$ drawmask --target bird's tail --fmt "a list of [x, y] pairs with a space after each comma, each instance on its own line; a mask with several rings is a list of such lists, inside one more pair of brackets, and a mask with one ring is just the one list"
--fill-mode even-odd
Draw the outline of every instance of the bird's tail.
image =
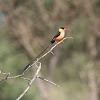
[[55, 41], [53, 38], [51, 41], [51, 43], [52, 45]]
[[[33, 62], [45, 52], [53, 43], [51, 42], [39, 55], [30, 63], [25, 67], [23, 73], [28, 72], [32, 66]], [[29, 69], [29, 67], [30, 67], [30, 68]]]

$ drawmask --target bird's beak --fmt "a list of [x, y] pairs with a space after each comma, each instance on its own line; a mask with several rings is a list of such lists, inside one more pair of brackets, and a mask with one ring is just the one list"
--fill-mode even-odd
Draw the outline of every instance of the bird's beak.
[[66, 30], [65, 28], [64, 31]]

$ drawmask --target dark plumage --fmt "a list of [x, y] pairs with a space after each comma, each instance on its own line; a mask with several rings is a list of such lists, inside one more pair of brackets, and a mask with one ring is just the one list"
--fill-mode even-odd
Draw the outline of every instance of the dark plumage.
[[59, 36], [60, 34], [59, 30], [58, 32], [53, 38], [51, 41], [52, 45], [55, 41], [55, 38]]

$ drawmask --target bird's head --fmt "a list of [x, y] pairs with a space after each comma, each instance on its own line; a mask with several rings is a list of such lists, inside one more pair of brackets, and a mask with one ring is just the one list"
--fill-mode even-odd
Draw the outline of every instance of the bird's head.
[[59, 29], [59, 33], [60, 32], [67, 30], [63, 27], [60, 27]]

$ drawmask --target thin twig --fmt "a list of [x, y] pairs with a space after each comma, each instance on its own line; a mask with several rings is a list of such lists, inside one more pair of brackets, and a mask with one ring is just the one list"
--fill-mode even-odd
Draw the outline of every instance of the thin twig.
[[11, 77], [9, 77], [10, 73], [5, 73], [0, 70], [0, 74], [6, 75], [6, 77], [1, 80], [0, 81], [1, 82], [8, 79], [12, 79], [20, 77], [24, 75], [25, 74], [21, 74]]
[[36, 77], [40, 79], [41, 79], [54, 85], [58, 87], [60, 86], [55, 83], [51, 81], [46, 79], [39, 76]]
[[23, 77], [20, 78], [23, 78], [24, 80], [31, 81], [31, 79]]
[[6, 74], [6, 77], [1, 80], [0, 81], [1, 82], [7, 79], [9, 78], [7, 77], [11, 74], [10, 73], [5, 73], [1, 72], [1, 71], [0, 69], [0, 74], [4, 74], [5, 75]]

